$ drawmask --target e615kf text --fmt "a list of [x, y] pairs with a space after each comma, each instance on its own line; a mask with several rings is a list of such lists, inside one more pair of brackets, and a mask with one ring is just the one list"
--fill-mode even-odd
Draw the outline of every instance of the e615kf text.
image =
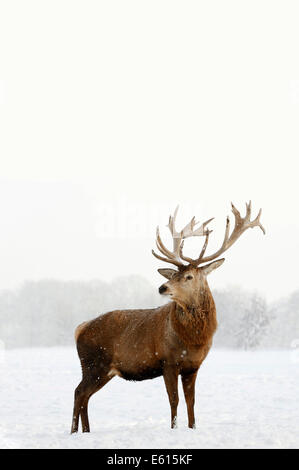
[[166, 464], [170, 464], [177, 465], [175, 464], [181, 465], [185, 464], [187, 465], [191, 463], [192, 461], [192, 455], [190, 454], [183, 455], [175, 454], [170, 454], [162, 455], [164, 454], [157, 455], [159, 454], [153, 454], [151, 463], [154, 465], [155, 464], [161, 465]]

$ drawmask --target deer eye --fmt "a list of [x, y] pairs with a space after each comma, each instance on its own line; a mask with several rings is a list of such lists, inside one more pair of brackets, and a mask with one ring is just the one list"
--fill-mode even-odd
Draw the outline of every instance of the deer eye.
[[193, 278], [193, 276], [191, 275], [187, 275], [185, 279], [188, 280], [192, 280]]

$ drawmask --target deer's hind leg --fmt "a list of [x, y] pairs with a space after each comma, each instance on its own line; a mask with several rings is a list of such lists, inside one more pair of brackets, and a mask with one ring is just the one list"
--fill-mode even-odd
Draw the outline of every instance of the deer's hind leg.
[[74, 404], [72, 424], [71, 433], [77, 432], [79, 425], [79, 417], [81, 417], [82, 432], [90, 432], [90, 429], [88, 415], [88, 403], [91, 396], [98, 391], [111, 380], [112, 377], [107, 375], [107, 371], [102, 371], [101, 373], [95, 376], [83, 376], [82, 380], [78, 386], [75, 391], [74, 398]]
[[81, 418], [82, 428], [82, 432], [90, 432], [90, 429], [88, 415], [88, 402], [92, 395], [98, 391], [111, 380], [111, 377], [110, 377], [106, 375], [99, 378], [96, 383], [92, 386], [88, 387], [87, 391], [81, 404], [80, 414]]
[[75, 390], [74, 397], [74, 401], [73, 414], [71, 432], [72, 433], [78, 432], [79, 420], [81, 409], [82, 404], [84, 399], [87, 385], [87, 381], [83, 379], [82, 380]]

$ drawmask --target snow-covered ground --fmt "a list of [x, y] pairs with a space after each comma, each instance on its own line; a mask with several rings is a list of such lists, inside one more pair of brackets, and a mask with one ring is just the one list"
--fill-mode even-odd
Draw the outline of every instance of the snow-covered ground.
[[169, 429], [170, 413], [168, 401], [162, 378], [137, 383], [127, 382], [119, 378], [115, 378], [91, 398], [89, 408], [91, 433], [70, 435], [70, 431], [73, 402], [73, 392], [81, 377], [81, 371], [75, 348], [45, 348], [37, 349], [8, 350], [0, 360], [1, 388], [0, 448], [272, 448], [299, 448], [299, 361], [292, 351], [275, 351], [255, 352], [211, 350], [199, 373], [196, 390], [196, 404], [197, 430], [187, 429], [186, 411], [181, 385], [177, 430]]

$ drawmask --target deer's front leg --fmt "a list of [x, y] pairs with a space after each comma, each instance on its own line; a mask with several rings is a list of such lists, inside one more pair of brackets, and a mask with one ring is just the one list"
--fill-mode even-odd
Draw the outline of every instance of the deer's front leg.
[[186, 402], [188, 415], [188, 424], [189, 428], [195, 428], [194, 406], [195, 400], [195, 383], [198, 371], [195, 371], [197, 372], [186, 374], [182, 374], [182, 383]]
[[178, 370], [174, 367], [166, 366], [163, 375], [168, 395], [171, 409], [171, 428], [177, 427], [177, 409], [179, 400], [178, 393]]

